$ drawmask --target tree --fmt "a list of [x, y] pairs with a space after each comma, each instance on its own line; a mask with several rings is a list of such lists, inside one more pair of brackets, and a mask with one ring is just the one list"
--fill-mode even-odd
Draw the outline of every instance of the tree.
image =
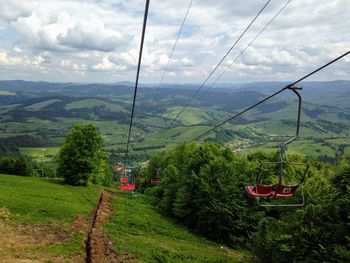
[[58, 174], [65, 178], [65, 183], [72, 185], [87, 185], [90, 183], [99, 183], [104, 179], [102, 173], [106, 170], [101, 168], [106, 162], [106, 154], [104, 154], [102, 147], [102, 138], [96, 127], [91, 124], [87, 125], [76, 125], [73, 129], [67, 136], [59, 153], [59, 159]]
[[152, 202], [165, 214], [175, 217], [196, 232], [217, 241], [226, 243], [232, 246], [240, 246], [246, 242], [250, 233], [255, 231], [256, 225], [259, 220], [260, 213], [249, 213], [252, 209], [245, 200], [241, 184], [251, 166], [246, 163], [245, 159], [234, 154], [229, 149], [209, 142], [202, 144], [192, 144], [180, 147], [175, 151], [163, 156], [153, 156], [145, 172], [145, 178], [154, 178], [157, 174], [162, 182], [159, 186], [149, 186], [153, 189], [145, 192], [152, 195]]

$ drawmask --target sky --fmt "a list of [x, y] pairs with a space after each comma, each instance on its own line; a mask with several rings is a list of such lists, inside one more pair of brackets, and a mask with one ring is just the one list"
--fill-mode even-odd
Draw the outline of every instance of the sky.
[[[15, 79], [56, 82], [85, 82], [108, 83], [123, 81], [135, 81], [145, 1], [141, 0], [58, 0], [0, 0], [0, 80]], [[225, 83], [263, 81], [289, 81], [297, 79], [339, 55], [350, 50], [350, 0], [292, 0], [272, 23], [236, 61], [217, 83]], [[164, 78], [164, 83], [202, 83], [266, 2], [266, 0], [193, 0], [186, 22]], [[151, 0], [140, 77], [142, 83], [159, 83], [190, 0]], [[243, 37], [208, 83], [213, 82], [217, 77], [237, 56], [288, 0], [271, 0], [261, 15]], [[309, 80], [334, 80], [339, 79], [350, 80], [350, 55], [314, 76]]]

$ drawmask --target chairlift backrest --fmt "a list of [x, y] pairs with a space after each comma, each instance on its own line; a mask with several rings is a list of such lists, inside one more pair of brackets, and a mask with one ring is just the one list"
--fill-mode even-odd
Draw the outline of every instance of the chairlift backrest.
[[127, 176], [123, 176], [123, 178], [122, 176], [120, 180], [121, 182], [122, 183], [128, 183], [129, 179], [129, 177]]

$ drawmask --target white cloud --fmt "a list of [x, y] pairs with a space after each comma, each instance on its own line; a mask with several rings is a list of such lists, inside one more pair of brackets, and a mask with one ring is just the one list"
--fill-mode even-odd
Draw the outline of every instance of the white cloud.
[[22, 64], [23, 60], [21, 58], [17, 57], [9, 56], [7, 53], [3, 52], [0, 51], [0, 65], [9, 66], [19, 65]]
[[123, 44], [123, 39], [122, 35], [118, 32], [105, 28], [105, 24], [99, 20], [89, 21], [80, 22], [76, 23], [74, 27], [67, 29], [66, 33], [60, 33], [57, 37], [59, 44], [70, 47], [78, 49], [82, 49], [104, 51], [104, 52], [113, 51], [119, 46]]
[[104, 57], [101, 62], [97, 64], [92, 66], [92, 69], [99, 71], [104, 71], [117, 70], [122, 71], [126, 69], [126, 66], [119, 65], [111, 62], [109, 59], [110, 58]]
[[8, 24], [8, 22], [12, 21], [18, 18], [19, 17], [26, 16], [30, 15], [31, 11], [33, 8], [33, 3], [34, 5], [36, 4], [30, 1], [23, 1], [19, 4], [14, 1], [3, 1], [0, 5], [0, 15], [1, 13], [0, 20], [0, 29], [4, 27]]
[[92, 68], [96, 70], [109, 70], [113, 69], [113, 68], [115, 64], [111, 63], [108, 58], [103, 58], [103, 60], [99, 63], [93, 66]]
[[23, 50], [17, 46], [14, 46], [13, 51], [17, 53], [23, 53]]
[[32, 62], [32, 64], [37, 66], [41, 64], [45, 61], [45, 58], [41, 56], [36, 56]]
[[[144, 4], [143, 0], [82, 0], [38, 0], [28, 1], [14, 0], [5, 2], [0, 5], [0, 64], [6, 66], [6, 70], [1, 71], [0, 78], [6, 79], [10, 76], [36, 78], [36, 74], [52, 80], [99, 81], [112, 82], [120, 80], [133, 80], [138, 58]], [[224, 76], [223, 81], [232, 81], [273, 80], [294, 78], [296, 73], [300, 74], [308, 72], [347, 50], [350, 39], [350, 21], [348, 17], [350, 10], [350, 0], [293, 0], [281, 14], [253, 44]], [[215, 66], [267, 0], [246, 1], [216, 0], [193, 1], [194, 2], [172, 58], [164, 82], [203, 82], [211, 70]], [[155, 0], [151, 2], [142, 63], [141, 81], [158, 82], [166, 65], [180, 25], [190, 0], [167, 1]], [[271, 1], [262, 14], [228, 57], [223, 66], [227, 66], [286, 1]], [[350, 79], [350, 74], [344, 65], [349, 58], [333, 65], [331, 70], [321, 72], [315, 77], [319, 79], [334, 79], [339, 78]]]
[[247, 65], [251, 65], [282, 66], [296, 66], [300, 64], [304, 58], [294, 56], [289, 52], [287, 50], [283, 50], [275, 48], [271, 49], [262, 49], [250, 48], [242, 55], [242, 61]]
[[192, 59], [185, 58], [182, 58], [180, 61], [181, 66], [188, 67], [196, 66], [195, 65], [194, 61], [190, 60]]

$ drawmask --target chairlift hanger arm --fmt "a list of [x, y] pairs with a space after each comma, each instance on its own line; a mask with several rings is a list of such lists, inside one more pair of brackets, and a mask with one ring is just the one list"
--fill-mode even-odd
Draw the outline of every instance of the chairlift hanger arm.
[[283, 144], [283, 150], [285, 150], [286, 146], [299, 138], [300, 128], [301, 109], [302, 105], [302, 98], [298, 90], [302, 90], [302, 87], [297, 87], [292, 85], [288, 85], [284, 88], [291, 90], [298, 98], [298, 106], [296, 132], [294, 136], [288, 140]]

